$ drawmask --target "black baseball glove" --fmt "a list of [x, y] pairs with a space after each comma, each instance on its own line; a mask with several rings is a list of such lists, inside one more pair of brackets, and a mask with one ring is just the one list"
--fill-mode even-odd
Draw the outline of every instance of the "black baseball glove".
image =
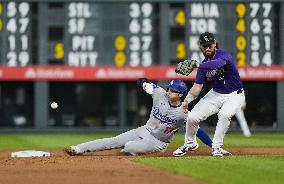
[[185, 75], [188, 76], [194, 69], [195, 68], [197, 67], [197, 61], [195, 60], [184, 60], [186, 61], [179, 62], [176, 66], [175, 72], [179, 74]]

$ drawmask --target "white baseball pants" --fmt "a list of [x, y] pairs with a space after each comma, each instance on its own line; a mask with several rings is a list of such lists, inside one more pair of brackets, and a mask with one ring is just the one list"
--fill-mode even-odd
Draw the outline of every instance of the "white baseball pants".
[[237, 94], [237, 91], [229, 94], [222, 94], [215, 92], [211, 89], [194, 107], [191, 112], [189, 112], [186, 125], [185, 144], [187, 146], [194, 146], [195, 142], [196, 135], [200, 122], [206, 119], [213, 114], [218, 113], [218, 120], [213, 140], [212, 147], [221, 147], [223, 144], [223, 140], [226, 133], [229, 127], [232, 116], [234, 116], [239, 108], [240, 108], [245, 97], [244, 92]]
[[241, 108], [238, 109], [235, 115], [236, 118], [242, 130], [244, 136], [249, 137], [251, 136], [251, 132], [250, 131], [245, 117], [243, 109], [244, 110], [246, 106], [246, 102], [244, 97]]

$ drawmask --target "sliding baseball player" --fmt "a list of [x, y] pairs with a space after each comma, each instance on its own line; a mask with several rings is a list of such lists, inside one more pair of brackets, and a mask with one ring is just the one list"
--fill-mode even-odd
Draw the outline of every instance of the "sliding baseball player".
[[[69, 147], [65, 150], [68, 154], [73, 156], [82, 154], [86, 152], [112, 149], [117, 148], [124, 148], [120, 151], [134, 155], [143, 153], [158, 152], [156, 151], [164, 152], [168, 147], [176, 132], [180, 129], [184, 127], [187, 114], [187, 112], [182, 111], [181, 99], [187, 92], [187, 86], [182, 80], [172, 80], [167, 86], [166, 84], [167, 91], [160, 87], [154, 84], [149, 82], [145, 79], [139, 79], [137, 83], [142, 86], [145, 91], [153, 97], [153, 105], [149, 119], [145, 125], [121, 134], [115, 137], [109, 138], [99, 139]], [[206, 144], [211, 147], [212, 142], [208, 135], [204, 131], [200, 129], [198, 136], [200, 135], [202, 141]]]

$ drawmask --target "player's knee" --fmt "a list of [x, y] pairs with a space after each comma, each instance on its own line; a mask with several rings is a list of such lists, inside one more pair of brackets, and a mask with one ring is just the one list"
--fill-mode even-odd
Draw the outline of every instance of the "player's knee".
[[197, 115], [193, 113], [189, 113], [187, 118], [187, 122], [191, 124], [198, 124], [200, 121], [200, 117]]
[[218, 118], [221, 120], [230, 121], [232, 117], [232, 113], [228, 112], [229, 111], [225, 111], [223, 112], [219, 112], [218, 114]]
[[126, 143], [124, 147], [124, 150], [129, 152], [130, 151], [136, 150], [135, 149], [135, 147], [133, 143], [131, 142], [133, 141], [130, 141]]
[[132, 153], [136, 153], [137, 152], [137, 148], [136, 147], [134, 143], [133, 145], [133, 141], [130, 141], [126, 143], [124, 147], [125, 152]]

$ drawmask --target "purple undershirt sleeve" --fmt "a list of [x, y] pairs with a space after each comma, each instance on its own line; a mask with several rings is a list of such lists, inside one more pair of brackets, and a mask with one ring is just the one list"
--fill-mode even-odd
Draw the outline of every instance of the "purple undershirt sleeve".
[[201, 63], [199, 67], [201, 69], [217, 69], [225, 65], [226, 64], [228, 63], [224, 60], [222, 59], [216, 59], [214, 60], [208, 61], [204, 63]]

